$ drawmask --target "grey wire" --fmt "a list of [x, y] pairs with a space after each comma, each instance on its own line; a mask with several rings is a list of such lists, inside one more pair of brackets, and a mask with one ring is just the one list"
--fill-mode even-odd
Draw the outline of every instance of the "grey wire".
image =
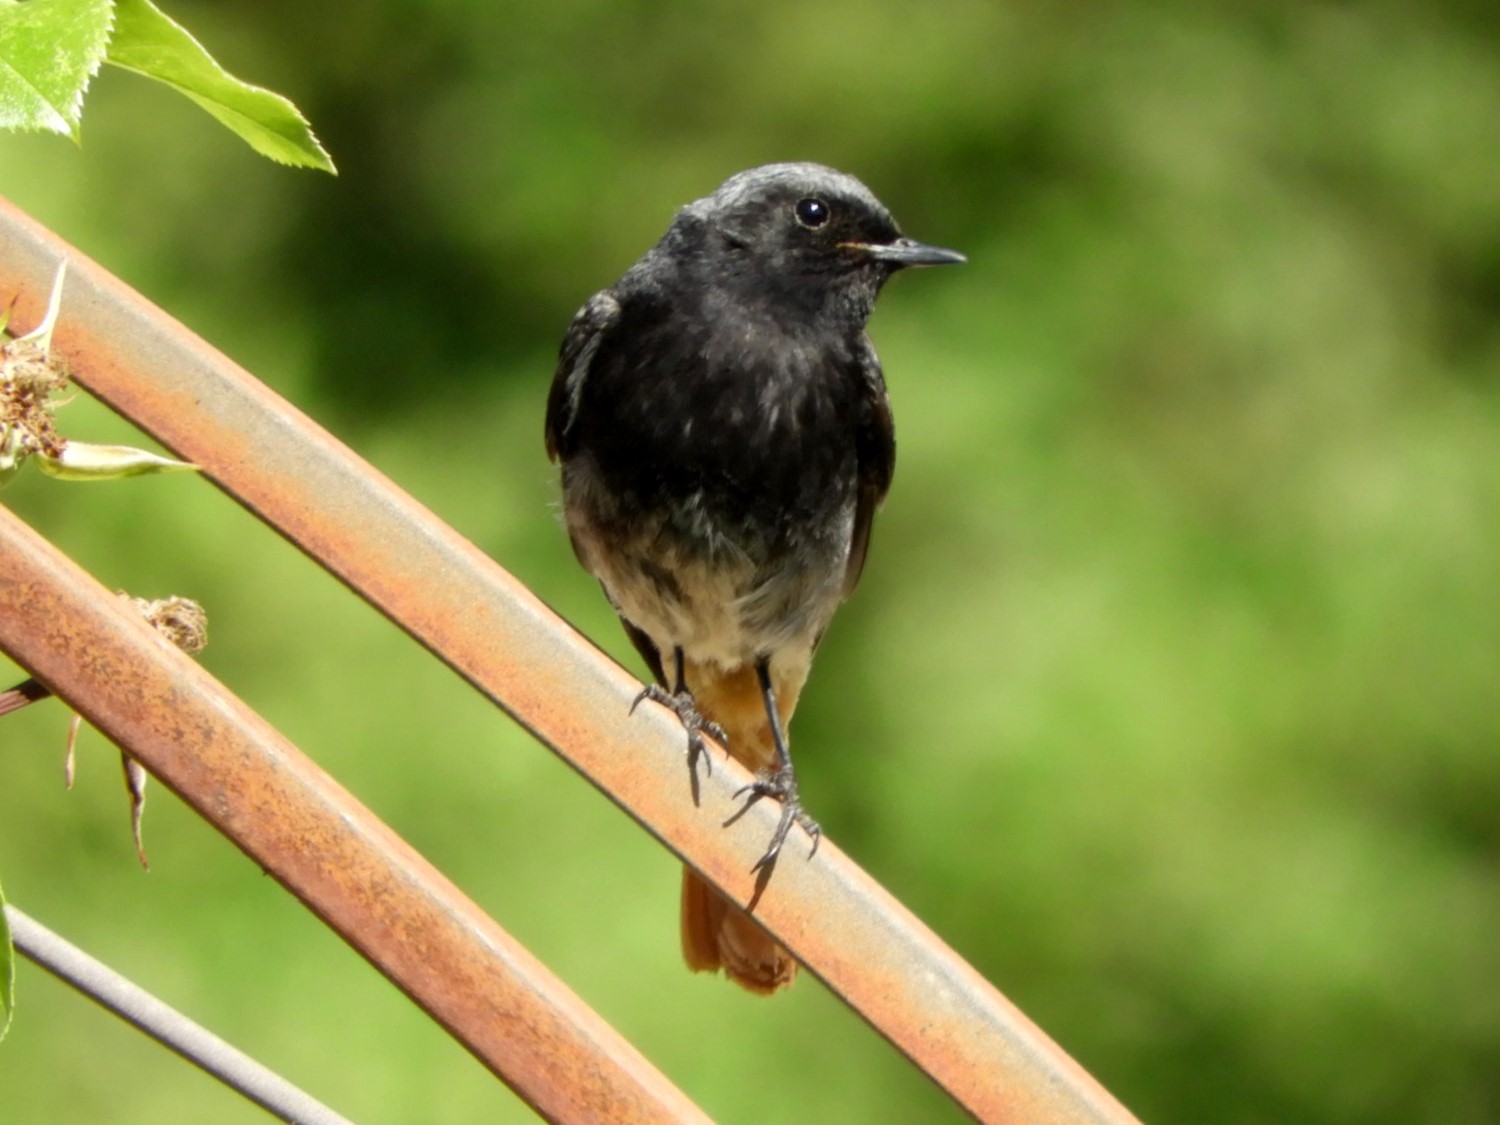
[[51, 931], [10, 904], [3, 907], [18, 952], [272, 1114], [295, 1125], [352, 1125], [348, 1120], [193, 1021]]

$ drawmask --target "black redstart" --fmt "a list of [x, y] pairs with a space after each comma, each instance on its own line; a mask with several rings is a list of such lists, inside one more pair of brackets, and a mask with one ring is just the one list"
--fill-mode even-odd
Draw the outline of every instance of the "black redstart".
[[[895, 450], [892, 418], [880, 364], [864, 329], [879, 289], [903, 267], [963, 262], [963, 255], [904, 238], [888, 211], [858, 179], [814, 163], [783, 163], [743, 171], [680, 211], [663, 238], [614, 285], [581, 307], [565, 336], [547, 407], [545, 444], [561, 468], [566, 524], [577, 557], [601, 585], [659, 684], [642, 694], [674, 709], [687, 729], [693, 786], [705, 731], [726, 737], [730, 754], [758, 773], [745, 805], [769, 795], [782, 803], [781, 819], [757, 870], [770, 870], [794, 822], [809, 832], [815, 850], [819, 829], [801, 807], [785, 734], [815, 650], [837, 606], [856, 584], [865, 560], [873, 515], [891, 484]], [[688, 869], [682, 891], [684, 955], [692, 970], [718, 970], [755, 992], [770, 993], [792, 982], [796, 965], [789, 953]]]

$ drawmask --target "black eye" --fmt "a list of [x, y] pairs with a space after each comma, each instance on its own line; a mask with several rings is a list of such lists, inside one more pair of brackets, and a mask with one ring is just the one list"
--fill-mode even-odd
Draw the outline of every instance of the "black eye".
[[822, 200], [817, 198], [803, 198], [794, 205], [794, 213], [799, 224], [810, 229], [816, 229], [826, 224], [830, 217], [830, 207]]

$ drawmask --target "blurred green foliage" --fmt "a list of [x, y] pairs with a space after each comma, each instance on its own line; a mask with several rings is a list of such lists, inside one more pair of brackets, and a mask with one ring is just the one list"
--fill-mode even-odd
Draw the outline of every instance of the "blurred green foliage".
[[[559, 531], [539, 429], [556, 344], [574, 308], [655, 240], [675, 209], [740, 168], [773, 159], [817, 159], [861, 175], [915, 236], [968, 251], [969, 267], [894, 283], [872, 325], [894, 395], [901, 460], [863, 583], [824, 645], [794, 729], [805, 797], [825, 828], [1148, 1122], [1481, 1124], [1500, 1115], [1500, 228], [1500, 27], [1485, 4], [1016, 5], [990, 2], [665, 5], [656, 3], [302, 5], [273, 0], [256, 6], [171, 5], [229, 69], [294, 98], [340, 164], [338, 181], [270, 167], [178, 99], [104, 74], [91, 95], [82, 151], [50, 138], [0, 136], [0, 190], [257, 372], [453, 523], [634, 668], [615, 622]], [[957, 1110], [812, 979], [767, 1004], [678, 965], [674, 864], [633, 824], [351, 595], [200, 480], [160, 478], [82, 490], [28, 475], [4, 499], [113, 587], [198, 598], [211, 614], [206, 664], [445, 869], [721, 1121], [957, 1121]], [[523, 1107], [249, 863], [160, 790], [147, 810], [151, 874], [136, 869], [113, 751], [85, 734], [76, 791], [60, 789], [65, 713], [53, 703], [4, 720], [0, 738], [0, 866], [11, 899], [361, 1121], [528, 1119]], [[0, 1055], [6, 1121], [262, 1120], [256, 1111], [24, 967], [16, 1023]], [[90, 403], [64, 413], [90, 440], [140, 440]]]

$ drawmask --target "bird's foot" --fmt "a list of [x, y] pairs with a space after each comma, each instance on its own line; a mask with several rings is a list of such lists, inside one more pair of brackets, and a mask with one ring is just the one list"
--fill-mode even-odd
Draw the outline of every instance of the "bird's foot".
[[703, 738], [704, 733], [727, 746], [728, 740], [723, 728], [717, 723], [705, 717], [698, 709], [692, 694], [685, 689], [672, 693], [656, 683], [645, 685], [630, 707], [632, 715], [642, 701], [649, 700], [662, 705], [676, 714], [686, 733], [688, 742], [687, 754], [694, 804], [698, 804], [699, 795], [697, 766], [700, 759], [705, 763], [706, 773], [711, 776], [712, 760], [706, 753], [707, 748]]
[[769, 871], [777, 861], [781, 849], [794, 823], [803, 828], [812, 840], [809, 858], [816, 854], [821, 835], [821, 828], [804, 810], [799, 799], [795, 774], [788, 764], [773, 773], [762, 776], [736, 793], [735, 799], [746, 796], [745, 803], [725, 822], [726, 826], [736, 821], [763, 797], [773, 797], [782, 804], [779, 821], [766, 851], [752, 867], [752, 872]]

